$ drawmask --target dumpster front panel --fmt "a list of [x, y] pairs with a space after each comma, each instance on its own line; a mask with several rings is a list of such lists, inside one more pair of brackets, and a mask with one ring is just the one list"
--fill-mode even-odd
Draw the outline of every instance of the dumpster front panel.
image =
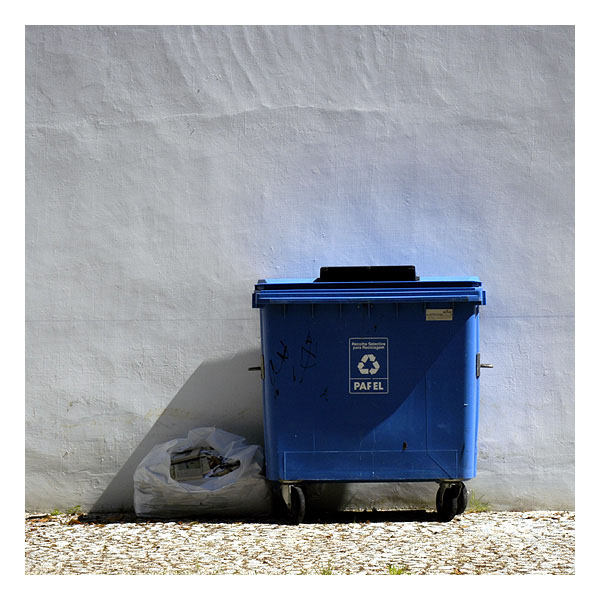
[[447, 297], [426, 296], [424, 301], [348, 302], [266, 302], [261, 305], [261, 331], [264, 361], [263, 401], [264, 406], [266, 475], [268, 479], [283, 481], [309, 480], [332, 481], [419, 481], [441, 479], [468, 479], [475, 476], [478, 405], [478, 381], [476, 377], [476, 356], [478, 349], [478, 306], [483, 298], [471, 295], [471, 300], [447, 301]]

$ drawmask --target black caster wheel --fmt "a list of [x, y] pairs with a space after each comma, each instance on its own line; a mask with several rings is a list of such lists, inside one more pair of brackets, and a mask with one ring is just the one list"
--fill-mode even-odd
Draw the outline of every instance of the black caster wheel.
[[305, 516], [306, 504], [304, 493], [300, 486], [291, 486], [290, 490], [291, 498], [291, 506], [288, 510], [288, 518], [291, 524], [298, 524], [302, 522]]
[[272, 492], [272, 504], [273, 516], [277, 519], [283, 521], [287, 520], [288, 514], [288, 508], [282, 494], [281, 490], [276, 487], [273, 487]]
[[468, 495], [467, 490], [462, 482], [458, 482], [446, 486], [440, 485], [436, 497], [436, 508], [440, 522], [450, 522], [455, 516], [464, 512], [466, 508], [468, 500]]
[[457, 501], [457, 515], [463, 514], [467, 508], [468, 502], [468, 491], [465, 485], [461, 481], [460, 486], [460, 492]]

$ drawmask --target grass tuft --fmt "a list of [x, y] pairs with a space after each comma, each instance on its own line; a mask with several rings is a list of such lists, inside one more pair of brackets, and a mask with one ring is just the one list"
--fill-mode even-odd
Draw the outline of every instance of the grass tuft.
[[489, 502], [485, 501], [483, 495], [477, 496], [471, 491], [469, 498], [468, 504], [465, 513], [477, 513], [488, 512], [491, 510]]
[[63, 511], [57, 508], [53, 509], [49, 514], [52, 516], [68, 515], [71, 516], [81, 514], [81, 505], [75, 505], [75, 506], [68, 508]]
[[393, 566], [395, 565], [388, 565], [388, 574], [393, 575], [401, 575], [410, 574], [408, 567], [404, 565], [399, 567]]

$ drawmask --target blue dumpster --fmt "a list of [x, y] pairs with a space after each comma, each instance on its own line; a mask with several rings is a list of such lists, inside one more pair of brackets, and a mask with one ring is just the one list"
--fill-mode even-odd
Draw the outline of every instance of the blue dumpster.
[[479, 343], [479, 307], [487, 301], [479, 278], [418, 278], [414, 266], [382, 266], [378, 267], [322, 267], [318, 279], [260, 279], [254, 288], [253, 307], [260, 308], [266, 477], [278, 486], [291, 521], [301, 522], [306, 508], [302, 482], [369, 482], [438, 481], [436, 507], [441, 520], [449, 520], [466, 509], [467, 492], [463, 482], [476, 476], [479, 381], [480, 364]]

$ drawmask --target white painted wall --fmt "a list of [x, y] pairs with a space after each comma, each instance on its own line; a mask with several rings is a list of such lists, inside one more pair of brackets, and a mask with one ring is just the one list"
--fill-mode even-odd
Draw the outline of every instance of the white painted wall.
[[[26, 35], [26, 283], [26, 505], [31, 511], [74, 506], [98, 510], [132, 508], [132, 472], [152, 445], [185, 434], [192, 426], [215, 425], [262, 444], [261, 379], [246, 368], [259, 363], [258, 311], [251, 309], [252, 285], [261, 277], [314, 277], [323, 264], [415, 264], [420, 275], [480, 275], [490, 300], [481, 318], [482, 358], [496, 369], [482, 372], [479, 475], [469, 486], [498, 508], [572, 508], [574, 504], [574, 28], [566, 27], [28, 27]], [[324, 491], [345, 507], [433, 505], [434, 484], [335, 486]]]

